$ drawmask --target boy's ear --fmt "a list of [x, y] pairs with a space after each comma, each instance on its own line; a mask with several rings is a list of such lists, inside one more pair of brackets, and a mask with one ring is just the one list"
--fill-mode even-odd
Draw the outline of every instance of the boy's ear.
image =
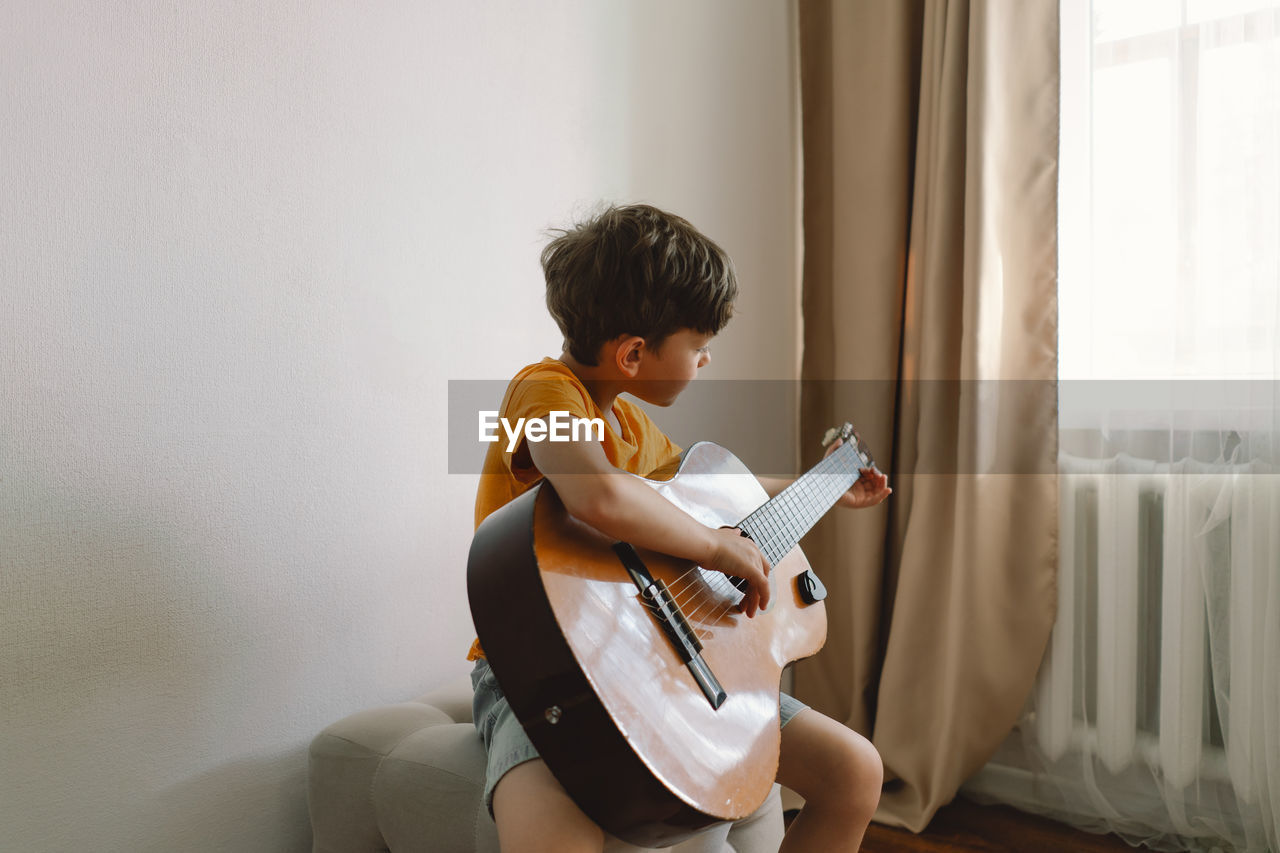
[[644, 338], [637, 336], [623, 336], [616, 340], [614, 351], [615, 365], [622, 374], [630, 378], [634, 377], [638, 370], [643, 356], [645, 345]]

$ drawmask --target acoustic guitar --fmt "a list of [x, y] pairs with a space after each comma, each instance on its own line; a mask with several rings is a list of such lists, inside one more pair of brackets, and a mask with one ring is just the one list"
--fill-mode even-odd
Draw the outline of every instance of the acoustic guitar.
[[645, 482], [707, 526], [734, 526], [754, 540], [772, 565], [770, 607], [749, 619], [738, 609], [743, 582], [669, 556], [616, 542], [570, 515], [546, 480], [490, 515], [477, 529], [468, 559], [468, 593], [475, 627], [489, 663], [514, 712], [551, 771], [582, 810], [608, 832], [640, 847], [667, 847], [714, 823], [744, 818], [760, 806], [772, 787], [780, 756], [779, 683], [785, 665], [818, 652], [826, 638], [825, 591], [796, 543], [874, 461], [850, 424], [835, 431], [845, 442], [771, 500], [743, 462], [718, 445], [704, 441], [688, 448], [671, 480]]

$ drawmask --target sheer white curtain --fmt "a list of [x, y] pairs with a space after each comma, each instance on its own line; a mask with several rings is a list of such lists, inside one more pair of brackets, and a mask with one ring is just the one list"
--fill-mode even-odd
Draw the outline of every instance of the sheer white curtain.
[[1062, 510], [1059, 614], [1048, 654], [1018, 730], [965, 790], [980, 799], [997, 799], [1162, 849], [1280, 851], [1280, 388], [1280, 0], [1062, 0], [1062, 138], [1060, 183], [1060, 425]]

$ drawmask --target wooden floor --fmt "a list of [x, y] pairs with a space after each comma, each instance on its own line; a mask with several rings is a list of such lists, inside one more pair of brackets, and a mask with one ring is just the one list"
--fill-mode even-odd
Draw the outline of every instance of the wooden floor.
[[1106, 853], [1135, 850], [1116, 837], [1092, 834], [1052, 821], [1002, 806], [980, 806], [963, 798], [941, 809], [924, 832], [918, 835], [903, 830], [872, 823], [862, 845], [862, 853], [935, 853], [1013, 851], [1031, 853]]
[[864, 838], [860, 853], [939, 853], [1013, 851], [1017, 853], [1133, 853], [1134, 849], [1115, 836], [1087, 833], [1059, 823], [1002, 806], [982, 806], [960, 798], [941, 809], [924, 832], [918, 835], [899, 829], [873, 823]]

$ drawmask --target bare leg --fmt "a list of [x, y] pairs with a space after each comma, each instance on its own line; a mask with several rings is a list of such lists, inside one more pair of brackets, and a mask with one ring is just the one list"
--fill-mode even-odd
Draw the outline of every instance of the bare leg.
[[501, 850], [505, 853], [600, 853], [604, 843], [603, 831], [575, 805], [541, 759], [518, 764], [503, 776], [494, 791], [493, 806]]
[[777, 780], [805, 798], [806, 804], [787, 832], [779, 853], [853, 853], [859, 849], [864, 834], [879, 801], [884, 768], [878, 753], [868, 740], [845, 726], [811, 709], [805, 709], [782, 729], [781, 756]]

